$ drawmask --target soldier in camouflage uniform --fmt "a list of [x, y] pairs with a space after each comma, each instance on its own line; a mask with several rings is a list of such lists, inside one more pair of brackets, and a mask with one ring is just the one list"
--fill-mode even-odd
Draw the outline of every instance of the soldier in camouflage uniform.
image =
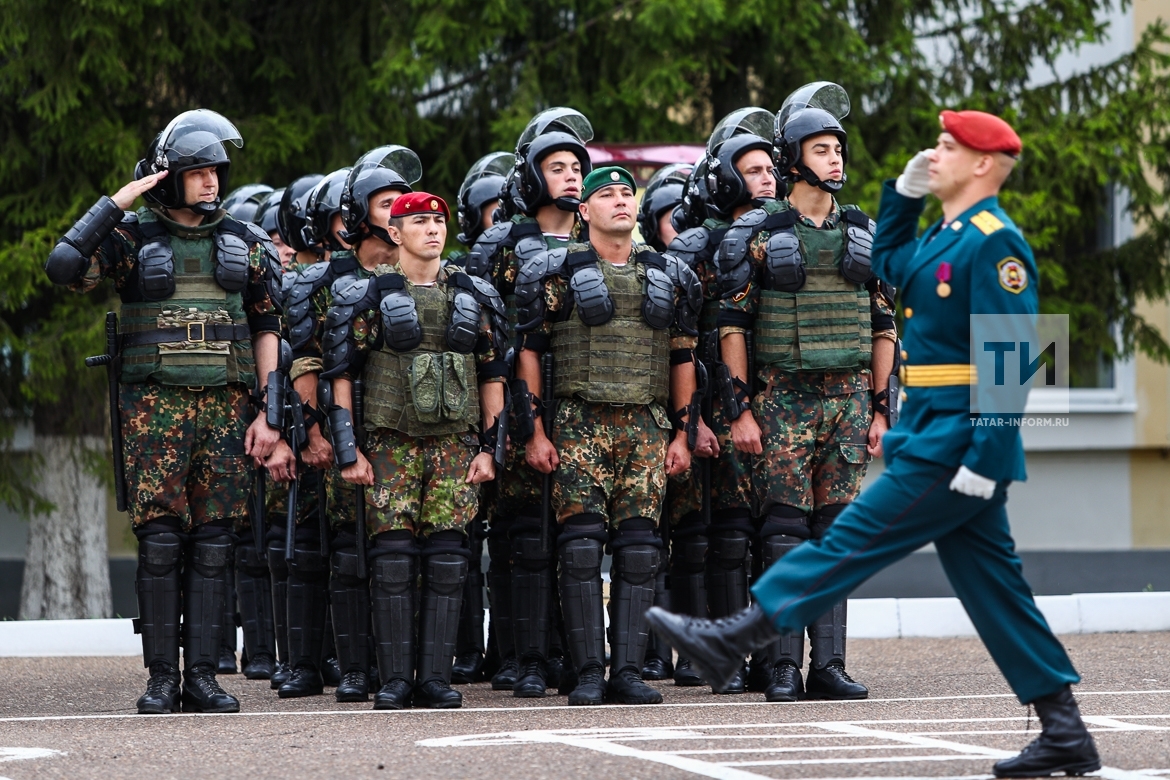
[[[228, 574], [235, 579], [229, 584], [218, 674], [235, 673], [236, 632], [232, 629], [237, 623], [243, 627], [244, 651], [241, 660], [245, 679], [269, 679], [275, 670], [276, 648], [271, 583], [267, 562], [253, 544], [237, 543], [235, 550], [235, 569]], [[257, 211], [274, 189], [264, 184], [247, 184], [236, 189], [223, 201], [223, 208], [232, 217], [242, 222], [255, 222]], [[251, 528], [250, 516], [242, 519], [236, 530], [242, 539], [248, 537]]]
[[[552, 552], [541, 547], [540, 476], [529, 467], [518, 447], [511, 449], [498, 487], [498, 495], [487, 540], [491, 561], [488, 577], [493, 629], [502, 665], [491, 681], [494, 690], [511, 690], [519, 698], [542, 698], [549, 686], [567, 690], [573, 686], [571, 676], [562, 682], [563, 656], [557, 622], [554, 567]], [[501, 210], [508, 218], [485, 231], [471, 251], [467, 264], [468, 273], [490, 280], [504, 298], [509, 310], [509, 340], [515, 335], [515, 286], [521, 264], [540, 252], [564, 246], [581, 234], [577, 213], [583, 177], [592, 169], [585, 145], [594, 135], [587, 119], [573, 108], [551, 108], [534, 117], [518, 139], [514, 165], [501, 196]], [[524, 396], [528, 389], [514, 381], [513, 398]]]
[[[484, 487], [480, 504], [480, 512], [469, 531], [471, 555], [463, 597], [456, 647], [456, 657], [452, 670], [452, 682], [458, 684], [475, 683], [498, 672], [498, 652], [485, 668], [486, 645], [484, 635], [484, 579], [482, 564], [486, 519], [495, 499], [497, 482]], [[472, 248], [483, 232], [492, 226], [499, 207], [500, 193], [515, 162], [515, 156], [506, 152], [493, 152], [479, 159], [469, 170], [459, 190], [457, 206], [457, 216], [461, 231], [456, 239], [465, 247]], [[458, 248], [448, 255], [445, 262], [465, 268], [469, 252]]]
[[[136, 180], [92, 207], [55, 247], [45, 266], [50, 280], [83, 293], [94, 289], [103, 278], [112, 277], [123, 304], [118, 365], [121, 383], [119, 399], [129, 512], [139, 544], [139, 565], [136, 580], [144, 658], [152, 677], [137, 704], [139, 713], [193, 712], [237, 712], [240, 704], [217, 685], [215, 673], [222, 640], [224, 604], [235, 522], [246, 513], [253, 461], [266, 464], [277, 480], [291, 478], [292, 454], [262, 417], [253, 418], [248, 395], [257, 375], [276, 369], [279, 323], [276, 257], [263, 233], [226, 215], [219, 205], [219, 188], [226, 188], [230, 163], [224, 142], [243, 145], [237, 130], [221, 115], [202, 109], [180, 114], [161, 132], [136, 170]], [[140, 194], [151, 205], [132, 214], [124, 212]], [[184, 658], [181, 695], [179, 668], [180, 640]]]
[[[652, 604], [661, 543], [655, 529], [662, 510], [667, 477], [682, 473], [691, 465], [685, 426], [698, 412], [690, 406], [695, 388], [694, 351], [701, 294], [695, 273], [676, 259], [632, 242], [635, 220], [634, 179], [624, 168], [598, 168], [586, 176], [580, 212], [590, 229], [591, 242], [541, 253], [524, 264], [516, 286], [519, 328], [523, 337], [518, 375], [533, 392], [516, 412], [528, 412], [543, 391], [542, 360], [555, 359], [556, 373], [552, 393], [557, 405], [551, 431], [534, 418], [525, 451], [528, 463], [541, 474], [553, 473], [553, 507], [561, 528], [557, 540], [560, 594], [577, 685], [569, 695], [569, 705], [597, 705], [606, 698], [601, 569], [604, 545], [609, 542], [614, 555], [610, 590], [611, 662], [607, 696], [614, 702], [632, 704], [660, 703], [661, 695], [640, 680], [648, 636], [644, 613]], [[709, 430], [698, 444], [698, 451], [709, 453], [715, 442]]]
[[[848, 112], [848, 99], [841, 87], [820, 82], [791, 95], [776, 120], [776, 146], [780, 151], [780, 167], [793, 183], [788, 200], [773, 201], [738, 218], [726, 235], [717, 256], [723, 292], [719, 316], [721, 342], [738, 402], [730, 429], [735, 449], [755, 456], [754, 486], [760, 514], [758, 547], [764, 569], [806, 539], [820, 539], [833, 521], [858, 494], [869, 458], [880, 453], [880, 437], [887, 428], [886, 407], [895, 340], [892, 290], [874, 277], [869, 267], [874, 223], [855, 206], [839, 206], [834, 196], [842, 188], [847, 157], [846, 135], [838, 120]], [[845, 601], [808, 627], [812, 654], [806, 692], [809, 698], [863, 699], [868, 691], [845, 673]], [[768, 701], [793, 701], [806, 695], [800, 671], [803, 661], [803, 632], [785, 636], [752, 662], [770, 670], [764, 685]], [[745, 333], [754, 332], [754, 393], [749, 380]]]
[[[719, 451], [708, 463], [698, 462], [686, 481], [674, 481], [669, 510], [672, 524], [671, 574], [673, 610], [696, 616], [725, 617], [747, 606], [753, 512], [750, 458], [731, 447], [730, 423], [718, 394], [712, 393], [709, 424], [719, 440]], [[720, 293], [713, 256], [732, 220], [775, 196], [777, 184], [771, 159], [773, 114], [757, 106], [735, 110], [717, 124], [709, 139], [703, 159], [697, 164], [682, 211], [700, 225], [685, 230], [670, 245], [668, 251], [692, 267], [702, 283], [704, 303], [700, 323], [700, 356], [713, 380], [722, 367], [715, 332]], [[697, 686], [704, 682], [682, 655], [674, 674], [676, 685]], [[742, 671], [722, 693], [744, 693], [746, 685]], [[710, 496], [704, 501], [701, 491], [703, 469], [710, 470]]]
[[[327, 317], [323, 377], [332, 378], [336, 408], [329, 413], [338, 463], [345, 481], [363, 486], [371, 552], [373, 622], [382, 687], [374, 698], [375, 710], [411, 707], [458, 708], [463, 697], [449, 686], [462, 593], [468, 567], [467, 529], [478, 509], [479, 484], [494, 479], [494, 463], [507, 369], [501, 352], [504, 304], [490, 284], [439, 262], [449, 213], [442, 199], [424, 192], [400, 196], [392, 206], [389, 233], [400, 249], [396, 265], [377, 269], [377, 276], [333, 287], [334, 304]], [[361, 377], [365, 388], [365, 442], [358, 450], [352, 422], [352, 380]], [[415, 605], [421, 567], [421, 604]]]
[[[307, 229], [328, 252], [328, 262], [308, 266], [290, 280], [288, 287], [287, 314], [294, 357], [291, 376], [301, 398], [317, 397], [325, 416], [334, 407], [328, 382], [321, 382], [324, 329], [328, 309], [332, 302], [331, 286], [371, 277], [379, 266], [391, 267], [396, 261], [398, 251], [388, 231], [391, 204], [421, 178], [421, 165], [415, 153], [401, 146], [381, 146], [363, 155], [352, 168], [331, 173], [313, 192]], [[369, 626], [370, 605], [367, 579], [358, 576], [355, 528], [357, 496], [355, 488], [341, 479], [339, 469], [330, 467], [326, 480], [328, 518], [333, 532], [328, 586], [340, 678], [334, 695], [341, 702], [367, 702], [370, 688], [376, 678], [370, 669]], [[334, 466], [332, 448], [325, 457], [314, 463], [324, 468]]]

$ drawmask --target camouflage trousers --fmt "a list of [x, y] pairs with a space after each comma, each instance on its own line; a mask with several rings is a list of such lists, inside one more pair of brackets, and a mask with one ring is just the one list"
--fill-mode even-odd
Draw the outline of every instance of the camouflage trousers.
[[522, 445], [513, 444], [507, 451], [503, 473], [498, 481], [493, 514], [503, 520], [509, 520], [519, 515], [538, 516], [542, 500], [541, 490], [542, 484], [542, 475], [527, 464], [525, 450]]
[[769, 370], [760, 372], [760, 384], [753, 400], [753, 414], [762, 431], [763, 454], [755, 459], [753, 482], [760, 513], [765, 514], [773, 505], [786, 505], [810, 512], [828, 505], [850, 503], [859, 493], [869, 459], [866, 447], [871, 417], [869, 371], [800, 372], [792, 373]]
[[122, 385], [119, 391], [129, 514], [135, 526], [166, 517], [177, 517], [186, 531], [213, 521], [246, 517], [252, 474], [251, 459], [244, 454], [244, 441], [247, 428], [253, 417], [245, 385], [237, 384], [199, 389], [145, 383]]
[[578, 514], [598, 514], [616, 528], [625, 518], [642, 517], [657, 521], [661, 513], [666, 489], [665, 459], [671, 433], [671, 426], [664, 410], [658, 405], [617, 405], [566, 399], [559, 403], [553, 426], [553, 441], [560, 458], [560, 466], [554, 474], [553, 505], [560, 523]]
[[370, 534], [407, 529], [424, 538], [434, 532], [450, 530], [465, 531], [477, 514], [480, 486], [465, 483], [469, 467], [478, 450], [475, 433], [413, 437], [391, 429], [379, 428], [368, 434], [364, 451], [374, 470], [374, 485], [366, 488], [367, 527]]
[[[711, 510], [713, 514], [732, 509], [749, 509], [753, 506], [752, 479], [752, 459], [749, 455], [736, 451], [732, 445], [730, 423], [723, 413], [721, 404], [716, 397], [708, 425], [719, 439], [720, 455], [711, 462]], [[702, 511], [702, 486], [701, 471], [704, 459], [692, 458], [692, 466], [690, 470], [670, 479], [667, 490], [667, 509], [671, 525], [677, 525], [687, 516]]]

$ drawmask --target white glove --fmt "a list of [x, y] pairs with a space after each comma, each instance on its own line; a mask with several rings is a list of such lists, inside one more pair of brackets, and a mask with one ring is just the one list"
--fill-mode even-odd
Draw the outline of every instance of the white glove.
[[996, 481], [979, 475], [964, 466], [960, 466], [949, 486], [950, 490], [963, 494], [991, 500], [996, 487]]
[[896, 180], [895, 188], [898, 193], [909, 198], [922, 198], [929, 194], [929, 165], [928, 152], [924, 150], [917, 153], [906, 165], [904, 171]]

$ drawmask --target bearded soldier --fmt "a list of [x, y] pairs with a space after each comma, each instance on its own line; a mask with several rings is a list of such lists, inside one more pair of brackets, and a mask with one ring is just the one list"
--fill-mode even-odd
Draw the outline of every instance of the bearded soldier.
[[[289, 329], [294, 358], [291, 375], [301, 398], [320, 396], [320, 407], [325, 415], [335, 408], [328, 382], [320, 383], [325, 319], [332, 302], [331, 285], [370, 278], [377, 267], [394, 265], [398, 249], [389, 231], [391, 204], [422, 177], [421, 162], [412, 150], [391, 144], [366, 152], [352, 168], [332, 173], [316, 188], [307, 229], [329, 252], [329, 263], [311, 265], [293, 279], [287, 298]], [[365, 702], [375, 675], [371, 675], [369, 644], [370, 601], [367, 578], [359, 577], [356, 525], [357, 490], [340, 478], [340, 472], [334, 467], [327, 478], [328, 514], [334, 533], [331, 546], [329, 588], [334, 634], [341, 677], [334, 696], [341, 702]], [[331, 448], [329, 460], [321, 465], [330, 466], [336, 455]]]
[[[201, 109], [180, 114], [158, 135], [136, 170], [136, 180], [94, 205], [54, 248], [45, 266], [51, 281], [85, 293], [105, 278], [111, 277], [122, 301], [122, 321], [115, 366], [120, 383], [118, 424], [124, 441], [127, 506], [139, 543], [136, 581], [144, 659], [152, 677], [137, 704], [139, 713], [196, 712], [237, 712], [240, 704], [215, 681], [235, 523], [245, 516], [252, 473], [250, 460], [266, 465], [277, 480], [291, 477], [292, 453], [261, 415], [253, 419], [248, 397], [257, 372], [265, 376], [276, 367], [279, 325], [277, 261], [263, 232], [229, 217], [220, 207], [219, 191], [227, 188], [230, 162], [224, 143], [242, 146], [240, 134], [228, 120], [213, 111]], [[142, 194], [150, 205], [131, 214], [124, 211]], [[182, 641], [184, 666], [180, 698], [179, 649]]]
[[[488, 536], [491, 563], [488, 576], [493, 628], [501, 659], [501, 668], [492, 679], [493, 689], [512, 690], [516, 697], [543, 698], [549, 685], [561, 688], [559, 654], [551, 650], [555, 634], [554, 577], [552, 552], [541, 547], [540, 476], [529, 467], [518, 448], [512, 448], [498, 487], [498, 497]], [[515, 283], [522, 263], [547, 250], [564, 246], [580, 232], [577, 215], [583, 177], [592, 169], [585, 145], [594, 134], [586, 117], [571, 108], [559, 107], [546, 110], [532, 119], [518, 140], [514, 164], [501, 199], [502, 210], [513, 215], [485, 231], [469, 254], [467, 272], [491, 280], [508, 305], [510, 336], [515, 327]], [[520, 399], [528, 390], [517, 382], [512, 396]]]
[[[694, 348], [701, 293], [696, 275], [676, 258], [633, 244], [635, 183], [631, 174], [618, 166], [593, 170], [585, 179], [580, 212], [590, 231], [590, 242], [539, 254], [524, 264], [517, 285], [518, 320], [523, 337], [518, 374], [532, 391], [518, 412], [532, 410], [536, 397], [556, 406], [551, 430], [534, 418], [526, 448], [527, 462], [540, 473], [553, 473], [553, 507], [560, 530], [557, 540], [560, 594], [577, 685], [569, 695], [569, 705], [597, 705], [606, 698], [603, 637], [601, 563], [607, 541], [614, 552], [610, 593], [611, 661], [607, 695], [614, 702], [630, 704], [660, 703], [661, 695], [640, 679], [648, 636], [644, 613], [652, 604], [661, 544], [655, 530], [662, 508], [667, 476], [683, 473], [691, 464], [685, 427], [695, 410], [689, 407], [695, 389]], [[556, 366], [551, 398], [546, 397], [541, 363], [553, 360]], [[699, 447], [708, 450], [714, 443], [709, 431]]]
[[[398, 262], [371, 278], [336, 283], [326, 327], [323, 377], [332, 378], [336, 408], [329, 415], [344, 480], [364, 486], [371, 554], [373, 622], [382, 687], [373, 700], [375, 709], [461, 707], [462, 695], [449, 686], [463, 586], [468, 572], [467, 529], [477, 512], [479, 484], [494, 478], [494, 458], [503, 403], [506, 369], [501, 352], [504, 306], [492, 285], [440, 262], [449, 212], [442, 199], [427, 193], [411, 193], [394, 200], [388, 232], [399, 248]], [[353, 378], [365, 383], [365, 442], [357, 449], [352, 420]], [[421, 603], [416, 603], [421, 569]]]

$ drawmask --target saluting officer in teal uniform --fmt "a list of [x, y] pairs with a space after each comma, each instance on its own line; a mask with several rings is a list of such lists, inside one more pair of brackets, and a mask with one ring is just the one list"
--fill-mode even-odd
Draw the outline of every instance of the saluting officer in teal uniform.
[[[805, 542], [768, 569], [752, 588], [758, 604], [717, 622], [650, 609], [650, 621], [717, 686], [732, 678], [746, 654], [808, 624], [878, 571], [933, 541], [949, 580], [988, 649], [1021, 702], [1034, 704], [1044, 729], [1018, 756], [995, 764], [999, 778], [1092, 773], [1101, 764], [1068, 685], [1081, 679], [1037, 608], [1016, 555], [1005, 509], [1008, 484], [1026, 478], [1017, 414], [980, 414], [972, 410], [972, 383], [977, 401], [994, 393], [994, 371], [975, 371], [970, 355], [971, 314], [1037, 315], [1036, 265], [1024, 237], [998, 203], [997, 194], [1021, 153], [1021, 140], [1006, 122], [987, 113], [944, 111], [937, 147], [914, 156], [898, 180], [884, 185], [872, 257], [874, 274], [901, 289], [905, 321], [902, 411], [898, 425], [882, 439], [888, 469], [843, 512], [821, 540]], [[928, 192], [941, 199], [944, 217], [919, 238], [916, 232]]]

